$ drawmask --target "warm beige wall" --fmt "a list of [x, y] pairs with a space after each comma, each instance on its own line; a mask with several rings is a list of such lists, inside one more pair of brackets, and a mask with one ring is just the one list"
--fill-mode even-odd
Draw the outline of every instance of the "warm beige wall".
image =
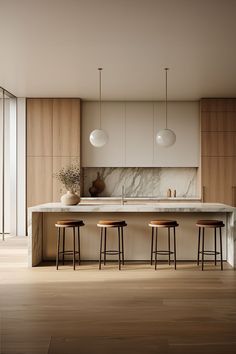
[[59, 168], [68, 164], [73, 160], [80, 161], [80, 99], [76, 98], [57, 98], [53, 99], [37, 98], [29, 98], [27, 101], [27, 205], [28, 207], [33, 205], [60, 200], [61, 192], [61, 185], [53, 177], [53, 173], [57, 172]]

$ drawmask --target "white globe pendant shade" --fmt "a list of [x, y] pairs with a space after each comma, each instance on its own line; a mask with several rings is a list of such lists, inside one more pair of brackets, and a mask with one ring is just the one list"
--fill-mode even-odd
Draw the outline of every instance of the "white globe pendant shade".
[[156, 140], [157, 144], [163, 147], [168, 147], [174, 144], [176, 140], [176, 136], [174, 132], [172, 130], [168, 129], [163, 129], [158, 132], [156, 136]]
[[100, 129], [94, 129], [90, 134], [90, 135], [89, 139], [91, 144], [95, 147], [101, 147], [105, 145], [108, 141], [108, 136], [106, 132]]

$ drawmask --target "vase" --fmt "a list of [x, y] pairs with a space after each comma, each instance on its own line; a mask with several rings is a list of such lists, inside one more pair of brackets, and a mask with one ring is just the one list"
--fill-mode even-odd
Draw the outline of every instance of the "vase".
[[91, 197], [97, 197], [99, 193], [100, 194], [105, 188], [105, 184], [103, 180], [101, 179], [100, 174], [101, 173], [97, 172], [97, 179], [92, 182], [92, 187], [89, 188], [89, 190]]
[[65, 205], [75, 205], [79, 203], [80, 201], [80, 197], [76, 194], [73, 192], [69, 191], [68, 190], [66, 194], [62, 195], [61, 199], [61, 203]]

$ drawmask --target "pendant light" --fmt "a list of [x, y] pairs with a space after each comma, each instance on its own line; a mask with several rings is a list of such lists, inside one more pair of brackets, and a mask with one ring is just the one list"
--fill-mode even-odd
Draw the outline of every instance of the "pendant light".
[[174, 132], [171, 130], [167, 128], [167, 73], [169, 69], [170, 68], [165, 68], [166, 76], [165, 74], [166, 80], [166, 90], [165, 109], [165, 129], [159, 131], [156, 136], [156, 140], [157, 144], [163, 147], [169, 147], [174, 144], [176, 140], [176, 136]]
[[91, 132], [90, 135], [89, 139], [91, 144], [95, 147], [101, 147], [105, 145], [108, 141], [108, 137], [107, 133], [103, 130], [101, 128], [101, 74], [102, 68], [98, 68], [99, 72], [99, 129], [96, 129]]

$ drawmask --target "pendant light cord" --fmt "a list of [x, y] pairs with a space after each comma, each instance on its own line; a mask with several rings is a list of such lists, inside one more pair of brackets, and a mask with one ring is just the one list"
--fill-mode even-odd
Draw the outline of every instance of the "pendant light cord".
[[101, 89], [102, 85], [101, 80], [101, 74], [102, 68], [98, 68], [99, 72], [99, 102], [100, 100], [99, 109], [99, 128], [101, 131]]
[[166, 125], [166, 130], [167, 128], [167, 111], [168, 113], [167, 104], [167, 75], [169, 68], [165, 68], [166, 74], [166, 78], [165, 76], [166, 82], [166, 92], [165, 107], [165, 111]]

